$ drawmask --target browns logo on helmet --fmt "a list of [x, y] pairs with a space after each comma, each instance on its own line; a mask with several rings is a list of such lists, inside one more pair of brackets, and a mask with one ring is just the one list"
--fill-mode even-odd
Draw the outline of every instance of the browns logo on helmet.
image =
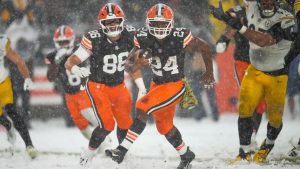
[[100, 9], [98, 16], [98, 21], [103, 31], [107, 36], [111, 37], [115, 37], [119, 35], [120, 35], [124, 28], [124, 18], [125, 16], [123, 11], [120, 7], [120, 6], [114, 3], [107, 3], [105, 6]]
[[150, 8], [147, 14], [147, 16], [146, 25], [149, 30], [149, 33], [159, 39], [162, 39], [169, 35], [171, 31], [174, 26], [174, 15], [172, 9], [168, 6], [164, 4], [160, 3], [158, 3]]
[[64, 48], [70, 48], [74, 47], [75, 35], [73, 30], [70, 26], [62, 25], [57, 28], [54, 33], [53, 40], [57, 49]]

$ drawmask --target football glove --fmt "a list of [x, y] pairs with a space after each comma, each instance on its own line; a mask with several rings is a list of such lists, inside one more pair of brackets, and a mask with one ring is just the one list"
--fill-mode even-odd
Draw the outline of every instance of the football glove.
[[224, 53], [226, 50], [229, 44], [230, 40], [231, 39], [229, 39], [224, 35], [222, 35], [217, 42], [216, 47], [216, 52], [219, 53]]
[[184, 82], [185, 86], [185, 90], [182, 101], [180, 103], [180, 107], [183, 109], [191, 109], [195, 107], [197, 104], [198, 106], [198, 101], [196, 97], [193, 92], [193, 91], [189, 82], [186, 78], [183, 78], [182, 81]]
[[32, 90], [34, 87], [34, 85], [31, 79], [30, 78], [26, 78], [24, 81], [24, 89], [25, 91], [30, 90]]
[[74, 65], [71, 69], [71, 73], [72, 73], [82, 78], [87, 77], [91, 74], [89, 69], [84, 67], [79, 67], [76, 65]]

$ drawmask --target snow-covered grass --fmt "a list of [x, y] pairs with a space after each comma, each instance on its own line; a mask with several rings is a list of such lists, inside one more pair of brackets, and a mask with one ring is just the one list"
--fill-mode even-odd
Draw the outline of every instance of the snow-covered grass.
[[[79, 157], [83, 149], [87, 147], [88, 143], [76, 128], [66, 128], [61, 119], [54, 119], [46, 122], [38, 121], [33, 121], [33, 129], [30, 130], [35, 147], [41, 152], [38, 158], [34, 160], [30, 160], [25, 151], [24, 144], [18, 135], [15, 149], [16, 153], [12, 156], [3, 150], [9, 147], [4, 130], [0, 130], [0, 169], [74, 169], [78, 168]], [[228, 115], [223, 115], [218, 123], [214, 122], [209, 119], [198, 121], [191, 119], [182, 119], [176, 118], [175, 123], [177, 127], [181, 132], [185, 141], [196, 154], [196, 159], [193, 163], [193, 169], [198, 169], [202, 168], [209, 169], [239, 168], [244, 169], [266, 168], [273, 169], [281, 168], [296, 169], [300, 168], [299, 163], [295, 164], [286, 161], [260, 166], [255, 164], [237, 165], [228, 165], [228, 160], [233, 158], [237, 155], [239, 147], [237, 125], [237, 115], [232, 114]], [[126, 157], [123, 163], [119, 165], [103, 155], [103, 150], [95, 157], [91, 164], [90, 168], [95, 169], [156, 169], [168, 169], [176, 168], [179, 161], [179, 156], [173, 148], [169, 144], [164, 137], [158, 134], [154, 124], [148, 124], [144, 132], [132, 147]], [[288, 117], [284, 121], [284, 126], [274, 148], [269, 157], [270, 160], [279, 158], [290, 149], [289, 141], [292, 139], [295, 144], [298, 140], [300, 133], [299, 127], [300, 125], [300, 118], [292, 120]], [[257, 139], [259, 143], [265, 138], [267, 121], [263, 120]], [[117, 145], [116, 135], [114, 131], [110, 136], [113, 142], [106, 148], [111, 148]]]

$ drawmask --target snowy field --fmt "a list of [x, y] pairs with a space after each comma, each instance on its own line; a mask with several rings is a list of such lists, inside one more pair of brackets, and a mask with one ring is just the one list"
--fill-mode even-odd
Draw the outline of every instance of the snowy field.
[[[300, 169], [299, 162], [294, 164], [288, 161], [279, 161], [280, 157], [288, 151], [291, 147], [289, 143], [291, 140], [295, 145], [300, 135], [300, 118], [292, 120], [286, 116], [283, 129], [269, 157], [270, 160], [268, 164], [262, 166], [254, 164], [249, 164], [229, 165], [228, 161], [237, 155], [239, 146], [238, 142], [237, 119], [237, 115], [223, 115], [218, 123], [213, 122], [209, 118], [199, 122], [191, 119], [176, 119], [175, 123], [181, 132], [185, 141], [196, 154], [196, 159], [193, 163], [193, 169], [223, 169], [227, 168], [246, 169], [283, 169]], [[6, 135], [4, 131], [0, 129], [0, 169], [75, 169], [79, 168], [78, 163], [81, 151], [88, 145], [88, 141], [86, 141], [76, 128], [65, 128], [62, 119], [56, 119], [45, 122], [39, 121], [33, 121], [33, 129], [30, 130], [35, 146], [40, 152], [39, 157], [34, 160], [30, 160], [24, 151], [24, 144], [18, 135], [15, 155], [11, 156], [8, 152], [5, 152], [9, 145], [6, 140]], [[103, 151], [96, 156], [89, 168], [94, 169], [175, 169], [179, 162], [179, 156], [167, 142], [164, 137], [159, 135], [153, 124], [148, 124], [144, 132], [132, 147], [123, 163], [119, 165], [103, 155]], [[267, 123], [264, 119], [257, 138], [260, 144], [266, 134], [266, 127]], [[113, 141], [109, 147], [115, 147], [117, 143], [115, 133], [111, 133], [111, 137]], [[272, 159], [278, 159], [273, 162]]]

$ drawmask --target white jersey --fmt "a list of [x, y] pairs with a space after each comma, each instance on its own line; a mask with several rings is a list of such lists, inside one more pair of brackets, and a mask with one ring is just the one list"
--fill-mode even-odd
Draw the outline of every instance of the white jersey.
[[3, 35], [0, 35], [0, 83], [4, 81], [5, 80], [9, 73], [7, 69], [5, 67], [4, 62], [4, 58], [6, 54], [6, 46], [8, 42], [8, 40], [7, 36]]
[[[271, 46], [261, 47], [251, 42], [250, 43], [250, 49], [249, 54], [251, 63], [256, 69], [267, 72], [278, 70], [284, 68], [284, 58], [290, 49], [292, 42], [283, 38], [277, 43]], [[285, 29], [290, 27], [294, 25], [293, 15], [285, 10], [279, 8], [276, 13], [272, 17], [268, 18], [261, 18], [260, 11], [256, 2], [251, 2], [253, 3], [248, 3], [247, 17], [248, 23], [248, 28], [253, 30], [262, 32], [265, 31], [269, 31], [272, 27], [277, 26], [278, 29]]]

